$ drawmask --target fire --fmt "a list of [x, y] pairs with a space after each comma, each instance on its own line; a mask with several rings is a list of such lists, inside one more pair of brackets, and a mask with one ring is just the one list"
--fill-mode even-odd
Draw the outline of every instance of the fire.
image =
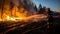
[[[21, 21], [21, 20], [24, 20], [26, 16], [28, 16], [28, 15], [26, 15], [27, 10], [26, 10], [22, 7], [22, 8], [20, 8], [20, 10], [18, 10], [18, 8], [16, 6], [11, 11], [8, 9], [7, 10], [4, 10], [3, 14], [2, 14], [2, 19], [0, 15], [0, 21], [16, 21], [16, 20], [20, 20]], [[23, 11], [26, 11], [26, 12], [23, 12]], [[1, 15], [1, 14], [0, 14]]]
[[13, 21], [20, 20], [20, 21], [25, 19], [22, 17], [18, 18], [18, 17], [13, 18], [9, 16], [7, 16], [7, 20], [10, 21], [8, 20]]
[[7, 20], [10, 20], [15, 21], [15, 19], [8, 16], [7, 15]]
[[12, 21], [16, 22], [21, 21], [27, 22], [32, 21], [30, 22], [39, 21], [41, 19], [47, 18], [47, 15], [41, 14], [35, 14], [37, 15], [33, 15], [26, 17], [27, 16], [23, 16], [13, 17], [8, 15], [7, 17], [6, 15], [6, 18], [2, 20], [2, 19], [0, 19], [0, 21], [4, 21], [3, 20], [6, 21]]
[[1, 21], [2, 21], [1, 17], [0, 20]]
[[[3, 10], [2, 19], [1, 16], [0, 16], [0, 21], [29, 21], [29, 20], [36, 20], [40, 18], [45, 18], [45, 15], [41, 15], [41, 14], [36, 14], [36, 11], [34, 11], [33, 9], [31, 10], [25, 9], [23, 6], [18, 9], [18, 7], [16, 5], [11, 10], [9, 6], [4, 6], [5, 9]], [[1, 14], [0, 15], [1, 15]]]

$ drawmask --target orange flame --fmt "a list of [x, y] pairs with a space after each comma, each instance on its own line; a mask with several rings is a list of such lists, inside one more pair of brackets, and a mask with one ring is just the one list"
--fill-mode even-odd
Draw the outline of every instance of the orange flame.
[[[17, 8], [17, 6], [14, 6], [14, 8], [10, 11], [9, 6], [8, 7], [5, 7], [6, 9], [5, 8], [2, 16], [2, 18], [0, 18], [0, 21], [17, 21], [17, 20], [22, 21], [23, 19], [25, 21], [31, 20], [34, 19], [34, 20], [39, 18], [46, 18], [46, 15], [43, 15], [43, 14], [35, 14], [35, 15], [29, 16], [29, 14], [31, 15], [31, 13], [29, 11], [27, 11], [27, 9], [24, 9], [24, 7], [21, 7], [20, 9]], [[34, 11], [32, 10], [32, 11]], [[0, 17], [1, 17], [1, 16]]]

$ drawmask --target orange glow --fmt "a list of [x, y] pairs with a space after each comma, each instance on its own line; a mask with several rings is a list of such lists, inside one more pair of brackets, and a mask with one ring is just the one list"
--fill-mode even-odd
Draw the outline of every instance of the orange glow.
[[11, 10], [10, 11], [9, 7], [5, 9], [7, 10], [4, 10], [2, 17], [2, 19], [0, 15], [0, 21], [27, 21], [32, 20], [36, 20], [40, 18], [41, 19], [42, 18], [46, 18], [46, 15], [41, 14], [37, 14], [33, 15], [30, 16], [30, 12], [25, 9], [23, 8], [25, 7], [21, 7], [19, 10], [16, 6]]
[[[47, 16], [42, 14], [37, 14], [35, 15], [34, 15], [26, 17], [13, 17], [7, 16], [5, 19], [5, 21], [29, 21], [29, 20], [33, 21], [37, 21], [39, 19], [47, 18]], [[0, 19], [1, 22], [3, 20], [1, 19]]]

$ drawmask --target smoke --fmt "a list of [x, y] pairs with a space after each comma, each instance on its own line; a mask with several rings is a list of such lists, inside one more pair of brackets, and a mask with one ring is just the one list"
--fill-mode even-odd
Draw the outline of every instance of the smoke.
[[[11, 18], [16, 19], [16, 18], [22, 19], [23, 18], [24, 21], [30, 21], [31, 20], [31, 21], [38, 21], [39, 19], [45, 18], [44, 16], [46, 15], [43, 15], [43, 17], [42, 17], [42, 15], [39, 14], [37, 14], [37, 11], [35, 10], [36, 8], [35, 8], [36, 6], [33, 4], [33, 2], [30, 1], [30, 0], [9, 0], [7, 1], [5, 0], [5, 3], [4, 3], [4, 8], [3, 8], [3, 17], [2, 17], [4, 20], [7, 20], [8, 15], [9, 17], [11, 17]], [[6, 3], [6, 2], [8, 2]], [[8, 3], [8, 4], [7, 3]], [[1, 12], [2, 12], [2, 11]], [[1, 14], [0, 14], [1, 15]], [[1, 16], [0, 17], [1, 17]], [[9, 20], [9, 19], [8, 20]]]

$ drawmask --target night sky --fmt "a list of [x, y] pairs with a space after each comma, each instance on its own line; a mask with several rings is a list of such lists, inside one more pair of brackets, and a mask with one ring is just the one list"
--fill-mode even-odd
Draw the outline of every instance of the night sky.
[[37, 6], [38, 7], [40, 3], [43, 7], [44, 6], [51, 8], [51, 10], [55, 11], [60, 12], [60, 0], [32, 0], [32, 2], [34, 2]]

